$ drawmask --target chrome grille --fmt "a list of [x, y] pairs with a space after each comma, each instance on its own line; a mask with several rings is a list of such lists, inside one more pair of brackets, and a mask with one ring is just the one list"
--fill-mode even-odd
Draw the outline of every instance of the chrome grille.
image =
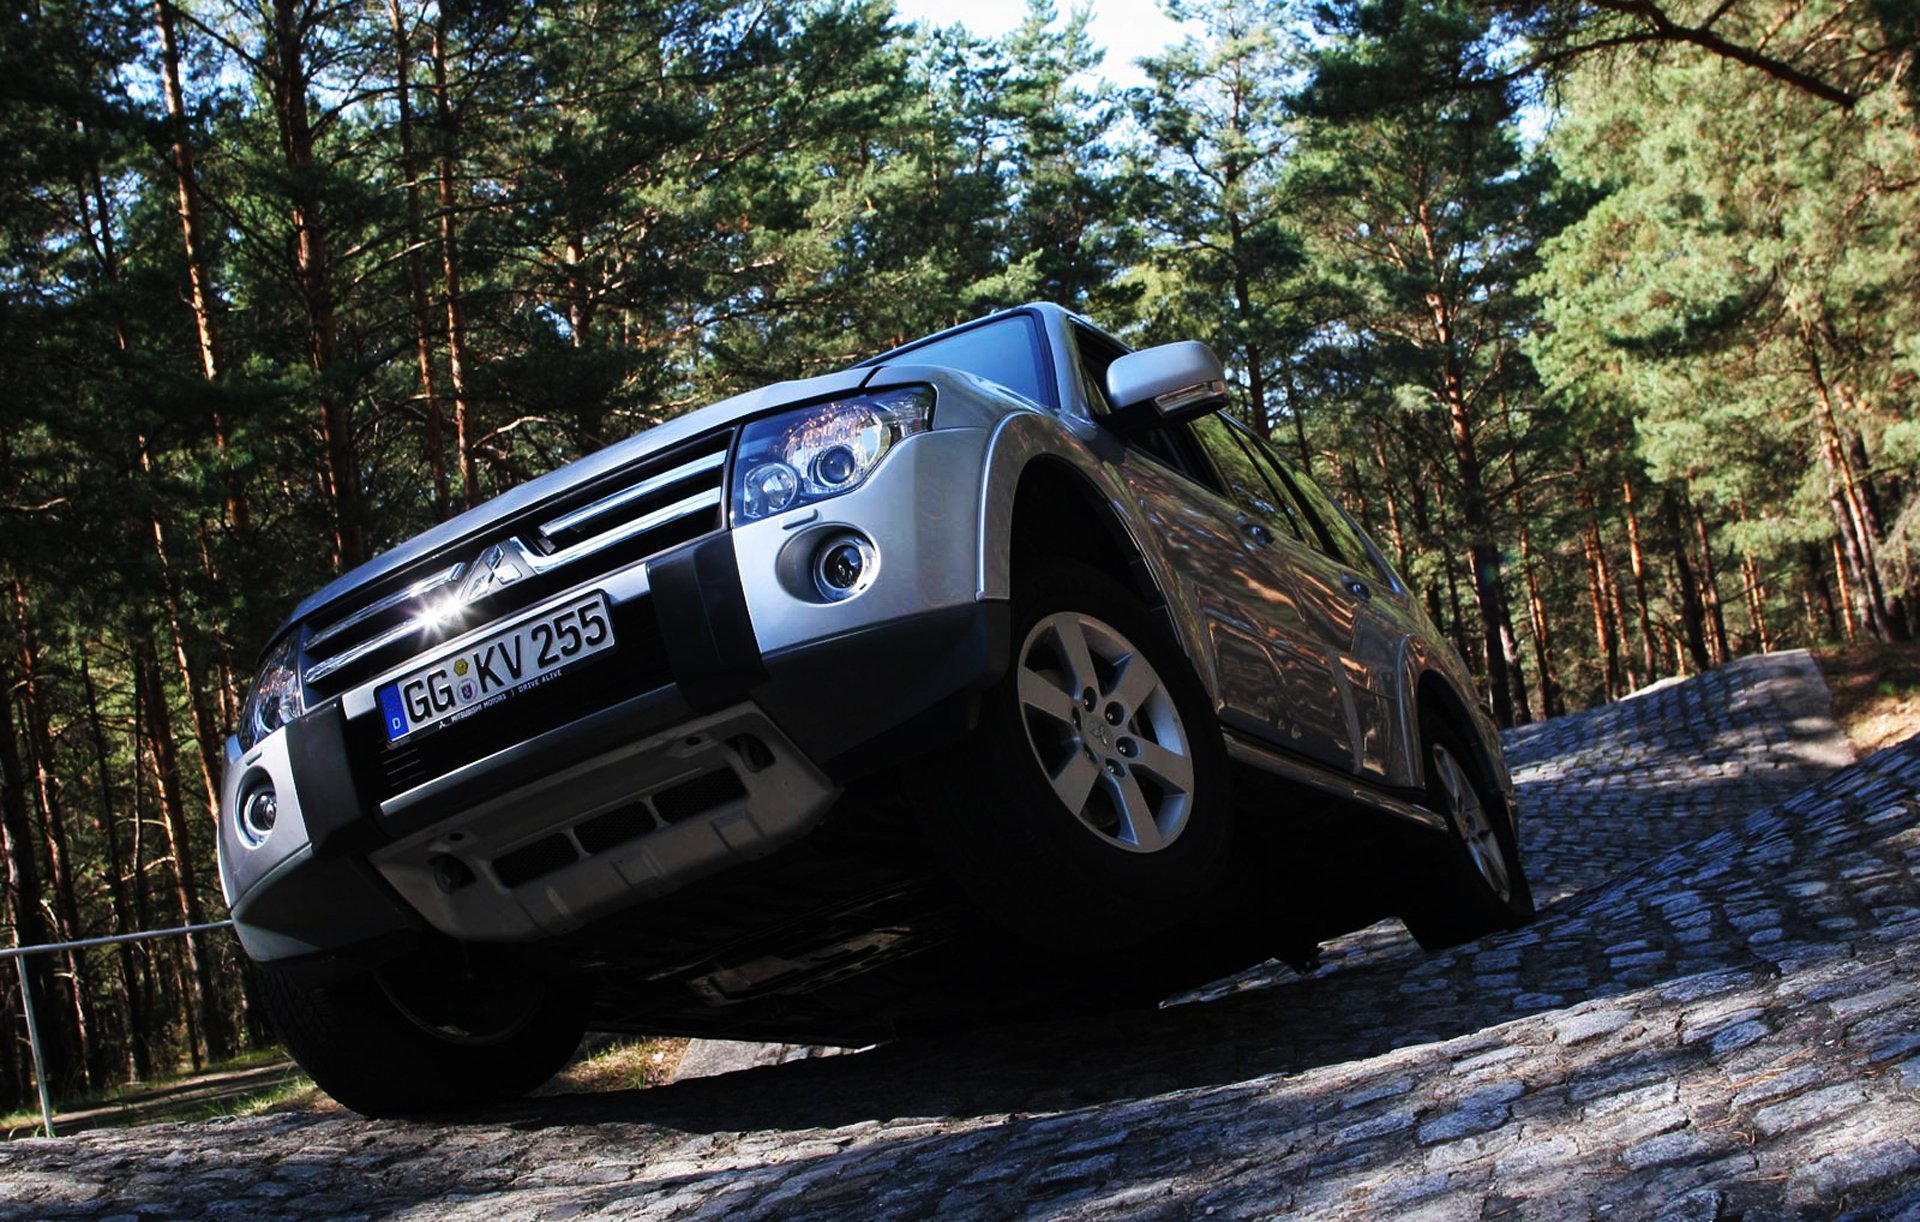
[[[727, 452], [720, 450], [656, 475], [642, 479], [628, 487], [543, 524], [538, 528], [541, 538], [558, 547], [584, 535], [585, 541], [597, 543], [619, 532], [617, 527], [595, 536], [588, 528], [600, 521], [620, 521], [615, 515], [637, 502], [708, 472], [717, 472], [724, 464]], [[631, 528], [643, 528], [648, 519], [673, 511], [691, 511], [688, 506], [718, 505], [721, 489], [715, 486], [627, 524]], [[576, 543], [558, 555], [569, 555], [581, 546]]]
[[[732, 432], [709, 435], [614, 472], [436, 554], [364, 591], [358, 600], [330, 609], [330, 618], [313, 626], [306, 638], [303, 677], [311, 699], [333, 696], [451, 635], [490, 622], [550, 595], [722, 528], [725, 468]], [[470, 613], [456, 617], [443, 613], [454, 607]]]

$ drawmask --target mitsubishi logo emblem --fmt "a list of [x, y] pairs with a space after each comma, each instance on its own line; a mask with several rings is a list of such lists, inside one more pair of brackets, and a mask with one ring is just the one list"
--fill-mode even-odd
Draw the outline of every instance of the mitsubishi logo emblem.
[[484, 550], [472, 565], [458, 592], [458, 602], [469, 605], [490, 595], [495, 591], [532, 574], [533, 570], [522, 545], [514, 538]]

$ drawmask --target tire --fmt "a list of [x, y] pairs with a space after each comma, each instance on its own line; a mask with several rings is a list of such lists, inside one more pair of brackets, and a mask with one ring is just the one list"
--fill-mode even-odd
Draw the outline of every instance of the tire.
[[1410, 867], [1417, 872], [1408, 889], [1419, 899], [1402, 915], [1407, 928], [1425, 950], [1436, 951], [1527, 924], [1536, 912], [1518, 849], [1508, 805], [1489, 787], [1465, 738], [1452, 723], [1423, 708], [1420, 718], [1429, 804], [1449, 823], [1439, 862], [1422, 853]]
[[[429, 1017], [402, 1003], [378, 974], [365, 973], [322, 985], [305, 985], [273, 967], [256, 965], [257, 995], [288, 1050], [319, 1087], [345, 1107], [371, 1117], [462, 1111], [519, 1098], [550, 1078], [571, 1059], [585, 1031], [578, 1006], [538, 988], [515, 990], [518, 1000], [463, 1029], [440, 1015]], [[450, 993], [441, 991], [436, 1003], [444, 1006]]]
[[1014, 577], [1008, 673], [984, 694], [978, 727], [938, 768], [930, 833], [948, 870], [993, 920], [1031, 945], [1092, 960], [1109, 960], [1149, 939], [1163, 937], [1206, 902], [1225, 874], [1233, 838], [1227, 760], [1211, 704], [1185, 655], [1142, 602], [1098, 570], [1064, 559], [1024, 566]]

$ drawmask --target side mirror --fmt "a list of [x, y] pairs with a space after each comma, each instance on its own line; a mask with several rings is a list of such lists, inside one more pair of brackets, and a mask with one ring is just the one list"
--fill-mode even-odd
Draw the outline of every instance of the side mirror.
[[1150, 428], [1157, 424], [1196, 418], [1224, 408], [1228, 401], [1228, 389], [1222, 364], [1208, 345], [1197, 341], [1180, 341], [1127, 354], [1113, 361], [1106, 374], [1108, 396], [1116, 411], [1111, 423], [1122, 433]]

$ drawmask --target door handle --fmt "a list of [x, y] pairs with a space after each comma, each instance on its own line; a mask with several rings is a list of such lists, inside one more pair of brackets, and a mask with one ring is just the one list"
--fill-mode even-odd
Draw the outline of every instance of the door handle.
[[1273, 534], [1265, 525], [1251, 518], [1244, 516], [1236, 517], [1236, 523], [1241, 530], [1258, 545], [1263, 547], [1273, 543]]
[[1371, 595], [1370, 588], [1362, 581], [1353, 575], [1345, 575], [1342, 579], [1342, 583], [1346, 590], [1355, 597], [1363, 600], [1370, 599]]

